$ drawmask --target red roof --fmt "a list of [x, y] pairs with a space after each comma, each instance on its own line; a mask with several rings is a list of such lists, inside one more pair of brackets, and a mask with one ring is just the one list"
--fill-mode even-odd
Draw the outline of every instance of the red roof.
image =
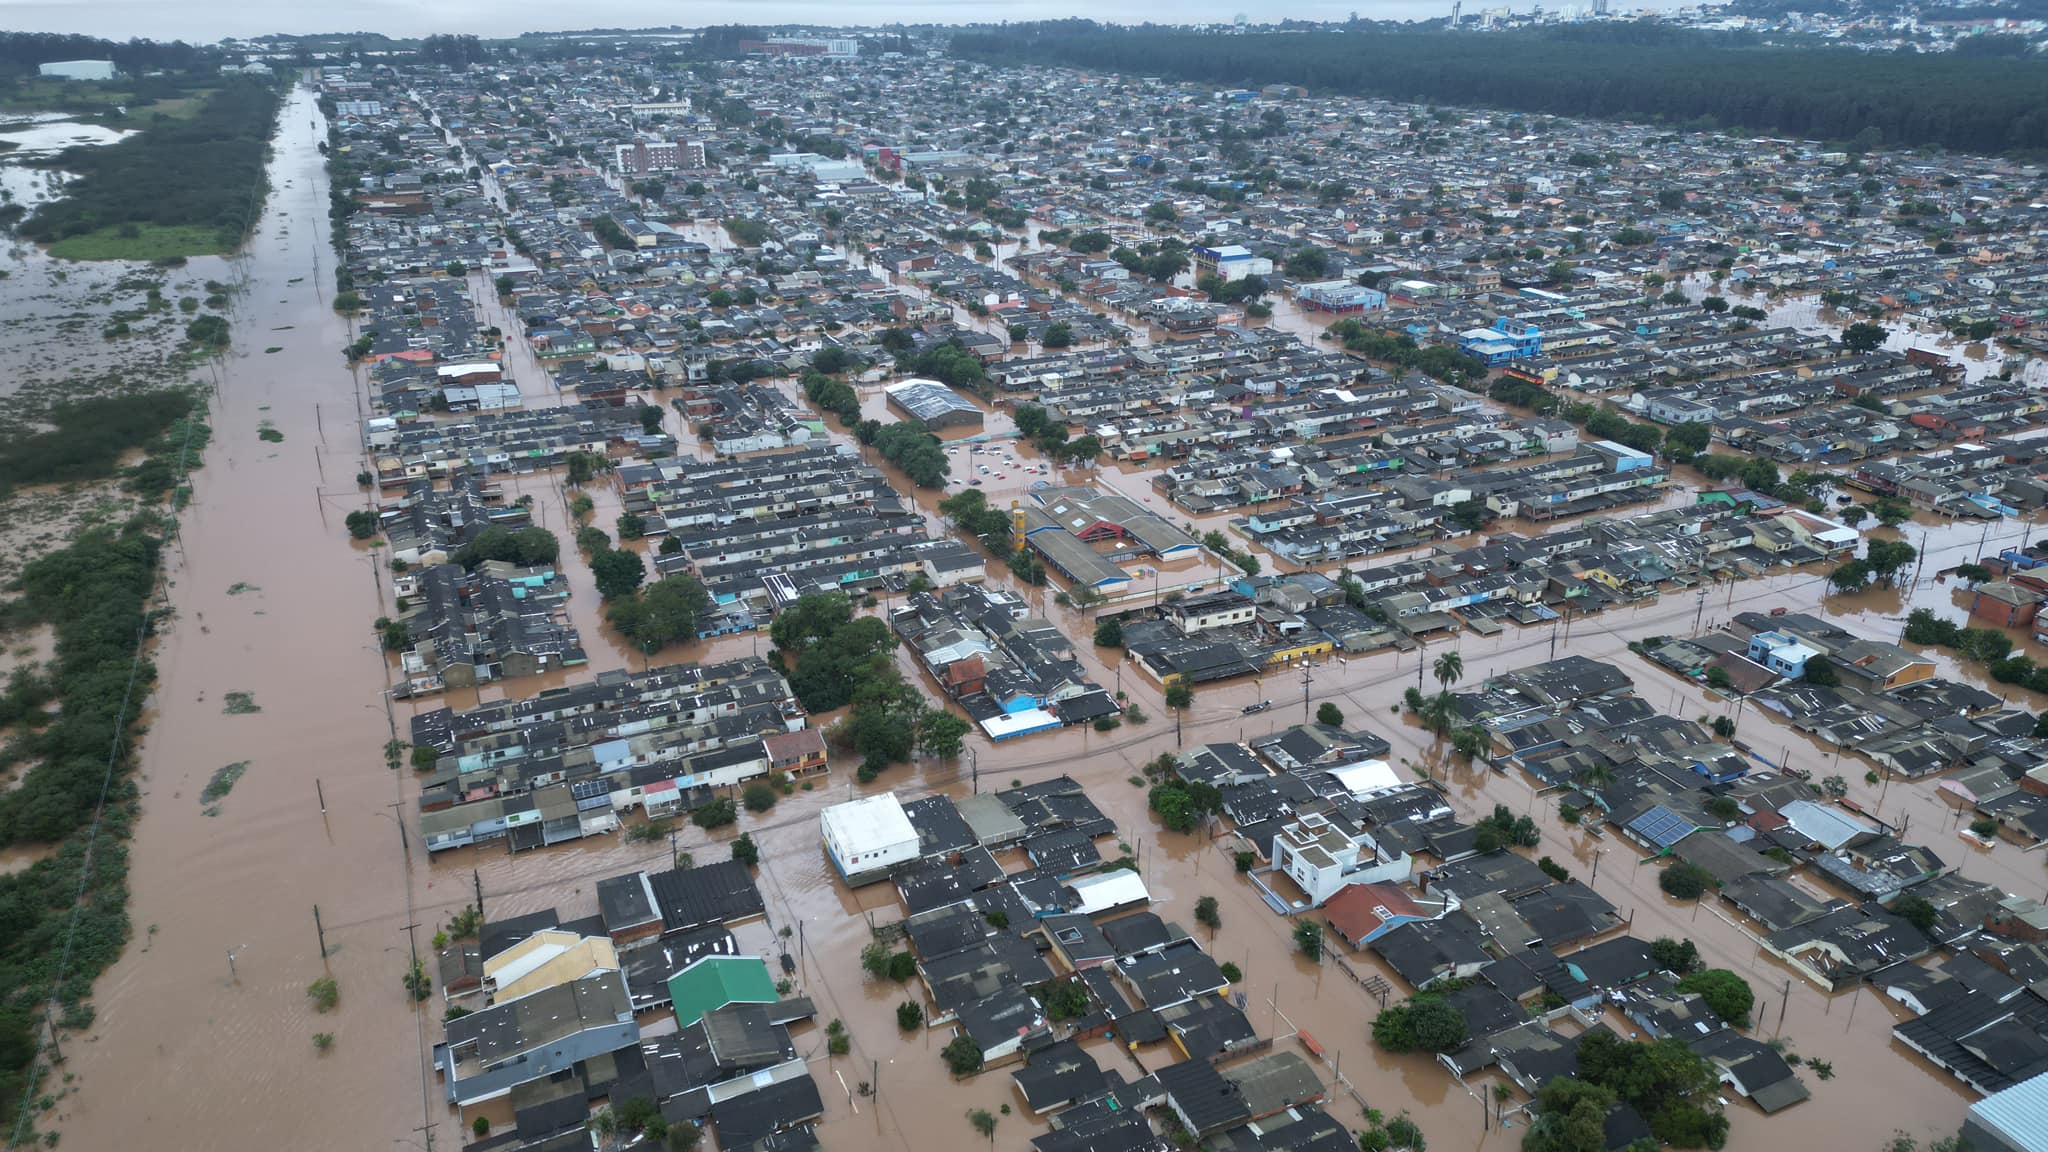
[[1323, 910], [1332, 927], [1348, 940], [1360, 940], [1399, 917], [1428, 918], [1428, 913], [1402, 889], [1392, 883], [1349, 884], [1325, 903]]

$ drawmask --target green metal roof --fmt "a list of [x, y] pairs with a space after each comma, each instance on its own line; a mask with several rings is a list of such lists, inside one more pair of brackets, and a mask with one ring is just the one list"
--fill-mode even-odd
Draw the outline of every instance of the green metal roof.
[[674, 1010], [679, 1024], [685, 1026], [695, 1023], [706, 1013], [732, 1003], [775, 1003], [779, 998], [766, 963], [757, 957], [705, 956], [670, 978], [668, 983]]

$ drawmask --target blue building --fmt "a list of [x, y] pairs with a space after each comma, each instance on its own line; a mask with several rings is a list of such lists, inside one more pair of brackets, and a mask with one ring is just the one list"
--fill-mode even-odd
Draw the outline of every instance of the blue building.
[[1458, 346], [1460, 351], [1477, 357], [1490, 366], [1499, 366], [1518, 359], [1534, 359], [1542, 354], [1542, 335], [1540, 327], [1534, 323], [1499, 317], [1492, 328], [1470, 329], [1459, 336]]
[[1819, 651], [1786, 634], [1775, 631], [1763, 631], [1753, 635], [1750, 640], [1747, 655], [1750, 660], [1783, 677], [1802, 679], [1807, 662], [1820, 656]]

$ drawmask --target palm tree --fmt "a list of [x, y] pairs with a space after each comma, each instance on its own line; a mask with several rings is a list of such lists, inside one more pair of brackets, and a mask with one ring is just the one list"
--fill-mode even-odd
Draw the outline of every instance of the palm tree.
[[1580, 790], [1595, 793], [1612, 784], [1615, 778], [1612, 766], [1604, 761], [1597, 761], [1578, 773], [1575, 783]]
[[1447, 690], [1435, 695], [1427, 701], [1422, 712], [1422, 718], [1425, 724], [1434, 734], [1440, 738], [1447, 734], [1454, 726], [1457, 716], [1454, 696]]
[[1455, 650], [1439, 656], [1433, 665], [1433, 675], [1447, 692], [1450, 685], [1461, 679], [1464, 668], [1461, 654]]

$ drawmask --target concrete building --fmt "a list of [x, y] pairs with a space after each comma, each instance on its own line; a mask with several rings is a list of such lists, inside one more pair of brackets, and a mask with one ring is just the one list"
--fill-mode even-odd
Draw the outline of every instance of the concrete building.
[[1275, 270], [1272, 261], [1256, 255], [1242, 245], [1224, 245], [1212, 247], [1195, 247], [1190, 250], [1190, 260], [1197, 276], [1214, 275], [1227, 282], [1233, 282], [1251, 275], [1268, 276]]
[[1395, 883], [1409, 878], [1412, 860], [1406, 853], [1382, 847], [1364, 830], [1349, 831], [1322, 815], [1308, 814], [1276, 833], [1272, 851], [1273, 866], [1300, 886], [1312, 907], [1319, 907], [1350, 884]]
[[74, 60], [72, 61], [46, 62], [38, 66], [41, 77], [86, 81], [103, 81], [113, 79], [118, 73], [112, 60]]
[[918, 834], [893, 793], [884, 793], [829, 807], [821, 815], [822, 836], [829, 855], [850, 885], [857, 886], [887, 878], [891, 868], [916, 860], [920, 852]]
[[1387, 299], [1384, 293], [1348, 280], [1339, 279], [1300, 284], [1295, 287], [1296, 299], [1305, 309], [1341, 313], [1357, 313], [1381, 311], [1386, 308]]
[[1807, 662], [1821, 656], [1820, 652], [1792, 637], [1776, 631], [1764, 631], [1751, 636], [1747, 654], [1750, 661], [1787, 678], [1802, 678]]

